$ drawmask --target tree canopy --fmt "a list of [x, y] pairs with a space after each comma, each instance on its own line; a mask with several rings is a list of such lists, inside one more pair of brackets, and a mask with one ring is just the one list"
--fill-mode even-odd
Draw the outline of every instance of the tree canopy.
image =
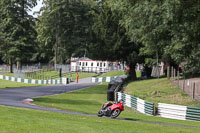
[[34, 20], [32, 16], [28, 15], [28, 11], [37, 4], [35, 0], [30, 1], [28, 0], [1, 0], [0, 3], [0, 13], [1, 11], [0, 20], [0, 28], [1, 40], [3, 40], [3, 42], [1, 42], [0, 48], [1, 48], [0, 52], [3, 57], [1, 58], [5, 61], [9, 61], [12, 65], [12, 62], [17, 62], [19, 69], [21, 66], [21, 62], [24, 61], [24, 62], [30, 59], [32, 56], [35, 43], [34, 41], [36, 36], [36, 32], [34, 26]]
[[68, 63], [71, 57], [81, 57], [85, 55], [91, 58], [101, 60], [116, 60], [124, 62], [131, 67], [129, 74], [131, 79], [135, 79], [135, 65], [142, 62], [146, 66], [151, 67], [158, 64], [158, 62], [163, 62], [169, 65], [177, 66], [181, 65], [185, 76], [200, 76], [200, 62], [199, 58], [200, 52], [200, 4], [200, 0], [162, 0], [158, 1], [154, 0], [70, 0], [43, 0], [43, 6], [40, 11], [40, 14], [36, 21], [32, 16], [28, 15], [28, 11], [36, 5], [36, 0], [0, 0], [0, 59], [6, 62], [15, 63], [25, 62], [31, 59], [38, 61], [50, 62], [56, 64]]

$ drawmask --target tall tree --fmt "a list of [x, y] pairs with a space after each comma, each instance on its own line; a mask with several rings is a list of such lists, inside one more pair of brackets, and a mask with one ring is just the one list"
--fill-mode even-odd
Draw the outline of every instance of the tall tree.
[[54, 1], [48, 0], [44, 0], [44, 6], [41, 10], [42, 14], [39, 18], [39, 22], [37, 23], [38, 39], [42, 47], [49, 47], [49, 50], [53, 50], [54, 52], [53, 56], [51, 58], [54, 63], [54, 64], [61, 63], [66, 63], [70, 59], [72, 55], [75, 56], [79, 55], [80, 56], [84, 54], [84, 50], [86, 45], [88, 42], [89, 30], [91, 17], [89, 14], [90, 8], [90, 4], [91, 0], [58, 0]]
[[31, 58], [34, 47], [34, 41], [36, 36], [36, 32], [34, 28], [34, 20], [32, 16], [28, 15], [28, 11], [29, 11], [37, 4], [36, 0], [28, 1], [30, 0], [1, 0], [0, 3], [0, 10], [1, 14], [0, 19], [0, 32], [3, 34], [4, 38], [4, 43], [1, 44], [1, 47], [5, 49], [1, 49], [1, 52], [5, 61], [9, 60], [10, 65], [12, 66], [13, 62], [17, 61], [17, 65], [19, 69], [21, 66], [21, 62], [23, 62], [27, 61]]
[[130, 79], [134, 80], [136, 79], [136, 75], [135, 68], [136, 64], [143, 61], [143, 57], [139, 56], [139, 51], [140, 45], [130, 41], [129, 37], [126, 34], [126, 29], [122, 26], [119, 23], [122, 18], [121, 17], [122, 13], [116, 10], [111, 10], [111, 6], [108, 6], [110, 1], [101, 1], [99, 4], [99, 12], [96, 12], [96, 14], [94, 14], [94, 23], [93, 28], [94, 32], [93, 39], [93, 43], [91, 46], [91, 54], [98, 59], [105, 60], [118, 60], [123, 62], [127, 62], [125, 63], [130, 66], [129, 77]]
[[[122, 12], [122, 19], [119, 23], [126, 28], [126, 33], [130, 38], [132, 42], [140, 42], [143, 46], [140, 50], [140, 54], [147, 55], [151, 57], [150, 59], [146, 58], [146, 63], [154, 65], [157, 59], [159, 59], [159, 62], [162, 61], [170, 63], [173, 62], [177, 64], [177, 65], [184, 62], [185, 66], [187, 64], [194, 70], [194, 66], [190, 65], [190, 59], [193, 59], [193, 54], [195, 50], [200, 48], [198, 47], [199, 43], [199, 16], [200, 4], [198, 0], [193, 0], [189, 1], [185, 0], [160, 0], [162, 1], [146, 0], [142, 1], [138, 0], [123, 0], [125, 1], [117, 0], [112, 0], [111, 5], [112, 9]], [[196, 70], [199, 70], [195, 65]]]

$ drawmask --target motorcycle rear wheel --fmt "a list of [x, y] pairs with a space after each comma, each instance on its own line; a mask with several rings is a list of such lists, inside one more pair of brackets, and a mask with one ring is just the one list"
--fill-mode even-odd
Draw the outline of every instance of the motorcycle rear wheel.
[[121, 112], [119, 109], [116, 109], [112, 111], [111, 118], [115, 118], [119, 116]]

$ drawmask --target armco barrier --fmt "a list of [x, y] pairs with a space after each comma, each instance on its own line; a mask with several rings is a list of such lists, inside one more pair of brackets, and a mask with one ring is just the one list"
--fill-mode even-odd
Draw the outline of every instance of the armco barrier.
[[162, 117], [176, 119], [182, 120], [186, 120], [186, 114], [187, 108], [186, 106], [174, 105], [172, 104], [158, 103], [158, 115]]
[[13, 81], [22, 83], [33, 84], [67, 84], [67, 78], [62, 78], [59, 80], [41, 80], [31, 79], [27, 79], [12, 77], [8, 76], [0, 75], [0, 79], [11, 81]]
[[190, 107], [177, 105], [169, 104], [162, 103], [158, 103], [158, 115], [162, 117], [175, 119], [184, 120], [193, 120], [200, 121], [200, 108]]
[[97, 77], [92, 77], [92, 81], [93, 83], [96, 82], [109, 82], [116, 78], [118, 76], [113, 76], [115, 77], [103, 77], [95, 78]]
[[153, 115], [155, 115], [155, 107], [154, 103], [148, 102], [136, 97], [132, 96], [119, 92], [117, 92], [117, 97], [118, 101], [122, 99], [125, 103], [125, 105], [134, 109], [144, 114]]
[[195, 120], [200, 121], [200, 108], [191, 107], [187, 107], [186, 118], [188, 120]]

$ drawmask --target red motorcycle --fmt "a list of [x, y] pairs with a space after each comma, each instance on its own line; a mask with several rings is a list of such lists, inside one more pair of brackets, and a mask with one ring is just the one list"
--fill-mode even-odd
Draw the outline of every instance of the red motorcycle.
[[116, 102], [113, 104], [109, 102], [110, 103], [106, 103], [103, 105], [102, 106], [98, 113], [98, 117], [106, 116], [108, 117], [115, 118], [119, 116], [122, 110], [123, 111], [124, 111], [124, 107], [123, 104], [124, 104], [122, 100], [118, 101], [120, 102]]

